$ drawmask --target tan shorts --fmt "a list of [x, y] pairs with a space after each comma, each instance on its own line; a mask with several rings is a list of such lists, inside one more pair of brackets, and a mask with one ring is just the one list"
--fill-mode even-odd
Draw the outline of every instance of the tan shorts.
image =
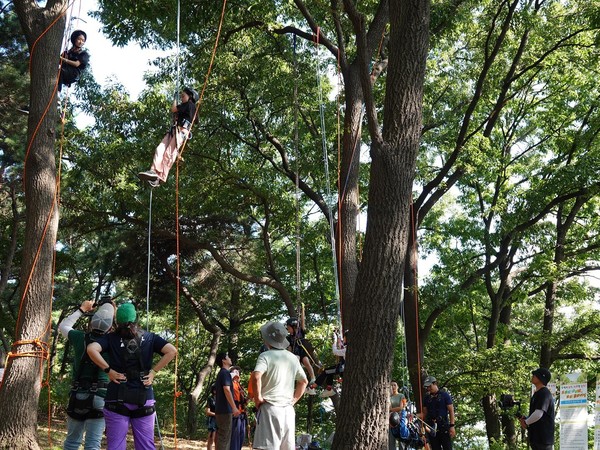
[[253, 449], [278, 450], [295, 450], [295, 412], [293, 406], [277, 406], [265, 403], [260, 406], [256, 419], [256, 429], [253, 444]]

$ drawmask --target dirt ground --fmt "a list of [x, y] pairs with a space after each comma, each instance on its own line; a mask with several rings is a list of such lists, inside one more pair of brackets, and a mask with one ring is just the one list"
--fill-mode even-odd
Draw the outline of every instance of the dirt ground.
[[[52, 428], [49, 436], [47, 423], [40, 423], [38, 426], [38, 433], [40, 446], [42, 449], [55, 450], [61, 450], [66, 434], [66, 422], [57, 420], [53, 420], [52, 424]], [[159, 437], [155, 436], [155, 443], [157, 449], [173, 450], [177, 449], [184, 450], [202, 450], [206, 449], [206, 441], [200, 440], [192, 440], [177, 438], [177, 444], [176, 446], [172, 435], [163, 432], [162, 439], [162, 445]], [[134, 449], [132, 437], [129, 432], [127, 450]], [[102, 444], [102, 449], [106, 449], [106, 442], [104, 438]], [[250, 446], [244, 446], [242, 450], [251, 450]]]

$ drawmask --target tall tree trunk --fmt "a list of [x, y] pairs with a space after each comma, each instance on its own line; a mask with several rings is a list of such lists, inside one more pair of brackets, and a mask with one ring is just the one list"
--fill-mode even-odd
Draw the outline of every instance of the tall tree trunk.
[[517, 436], [515, 424], [515, 418], [510, 414], [504, 411], [501, 416], [501, 422], [503, 438], [503, 441], [506, 447], [510, 450], [515, 450], [517, 447]]
[[497, 440], [500, 436], [500, 418], [498, 412], [498, 408], [496, 402], [496, 398], [494, 394], [487, 394], [482, 399], [482, 403], [484, 415], [486, 426], [486, 430], [488, 441]]
[[[340, 404], [333, 449], [386, 449], [388, 445], [389, 386], [400, 301], [408, 232], [410, 225], [409, 215], [416, 158], [421, 134], [422, 99], [426, 57], [428, 48], [429, 4], [427, 0], [404, 2], [393, 0], [389, 6], [390, 28], [389, 63], [384, 111], [385, 125], [383, 136], [379, 135], [372, 116], [369, 118], [372, 160], [369, 193], [368, 221], [363, 257], [357, 279], [355, 294], [347, 320], [351, 331], [349, 343], [343, 393]], [[366, 81], [363, 77], [363, 93]]]
[[358, 69], [358, 64], [354, 63], [344, 75], [346, 97], [345, 102], [346, 112], [344, 119], [343, 148], [340, 175], [340, 184], [338, 188], [340, 199], [338, 215], [338, 224], [340, 228], [337, 232], [337, 250], [338, 271], [340, 280], [340, 306], [343, 327], [348, 328], [346, 319], [350, 313], [351, 305], [353, 299], [358, 269], [356, 239], [357, 216], [360, 212], [359, 205], [358, 179], [360, 163], [360, 149], [363, 113], [363, 98]]
[[28, 127], [28, 152], [26, 157], [24, 173], [26, 216], [26, 225], [21, 272], [22, 288], [22, 299], [12, 351], [13, 356], [9, 359], [0, 393], [0, 449], [37, 449], [37, 408], [49, 336], [53, 274], [53, 258], [58, 222], [58, 214], [56, 194], [56, 167], [54, 150], [55, 132], [58, 116], [54, 94], [61, 45], [65, 24], [64, 17], [51, 26], [53, 21], [65, 11], [66, 6], [63, 1], [48, 1], [44, 8], [40, 8], [35, 0], [15, 0], [15, 7], [28, 42], [31, 54], [30, 65], [31, 84], [30, 93], [30, 111]]
[[191, 392], [188, 399], [188, 414], [186, 427], [189, 436], [194, 436], [197, 430], [197, 418], [198, 410], [197, 406], [202, 393], [205, 380], [207, 376], [209, 376], [213, 369], [217, 352], [221, 341], [221, 330], [215, 329], [212, 336], [209, 353], [209, 357], [206, 363], [198, 373], [196, 385]]

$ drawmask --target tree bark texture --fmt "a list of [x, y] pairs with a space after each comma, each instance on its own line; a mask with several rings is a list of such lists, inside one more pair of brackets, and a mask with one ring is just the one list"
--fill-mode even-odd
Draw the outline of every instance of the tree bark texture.
[[355, 294], [347, 320], [350, 330], [346, 369], [333, 449], [387, 449], [388, 437], [389, 386], [401, 293], [408, 232], [410, 227], [409, 215], [416, 158], [421, 135], [423, 84], [428, 46], [429, 4], [428, 0], [390, 1], [390, 32], [389, 61], [384, 110], [385, 124], [381, 142], [372, 135], [368, 219], [364, 252], [357, 279]]
[[363, 97], [358, 70], [358, 66], [355, 62], [349, 69], [344, 78], [346, 91], [345, 102], [346, 113], [344, 117], [343, 148], [340, 175], [339, 197], [340, 201], [338, 215], [338, 223], [340, 227], [337, 238], [337, 256], [340, 291], [340, 306], [342, 325], [347, 328], [346, 318], [350, 313], [358, 269], [356, 238], [357, 219], [359, 212], [359, 203], [358, 180], [360, 164], [360, 149], [363, 113]]
[[30, 49], [30, 74], [31, 78], [30, 97], [30, 111], [28, 127], [28, 148], [24, 171], [26, 223], [21, 272], [22, 288], [22, 300], [16, 328], [15, 338], [0, 391], [0, 449], [37, 449], [37, 409], [50, 330], [50, 315], [52, 306], [53, 258], [58, 222], [58, 214], [56, 192], [55, 131], [58, 118], [55, 95], [60, 49], [65, 27], [64, 16], [54, 22], [66, 9], [65, 1], [48, 1], [45, 7], [40, 8], [35, 1], [15, 0], [15, 7]]

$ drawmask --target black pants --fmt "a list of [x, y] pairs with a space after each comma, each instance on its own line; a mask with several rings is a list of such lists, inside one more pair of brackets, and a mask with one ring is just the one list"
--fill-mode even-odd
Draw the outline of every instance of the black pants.
[[78, 81], [80, 77], [80, 70], [77, 68], [69, 65], [65, 63], [61, 67], [60, 77], [59, 81], [58, 90], [61, 91], [62, 85], [66, 85], [66, 86], [70, 87], [72, 83], [74, 83]]
[[448, 431], [442, 431], [438, 429], [436, 436], [432, 438], [429, 438], [429, 442], [432, 450], [452, 450], [452, 442]]
[[553, 444], [544, 444], [534, 443], [530, 443], [530, 446], [532, 450], [552, 450], [553, 446]]
[[333, 385], [334, 379], [335, 374], [343, 374], [344, 368], [344, 364], [336, 364], [338, 365], [326, 367], [316, 378], [315, 383], [319, 386], [324, 387]]

